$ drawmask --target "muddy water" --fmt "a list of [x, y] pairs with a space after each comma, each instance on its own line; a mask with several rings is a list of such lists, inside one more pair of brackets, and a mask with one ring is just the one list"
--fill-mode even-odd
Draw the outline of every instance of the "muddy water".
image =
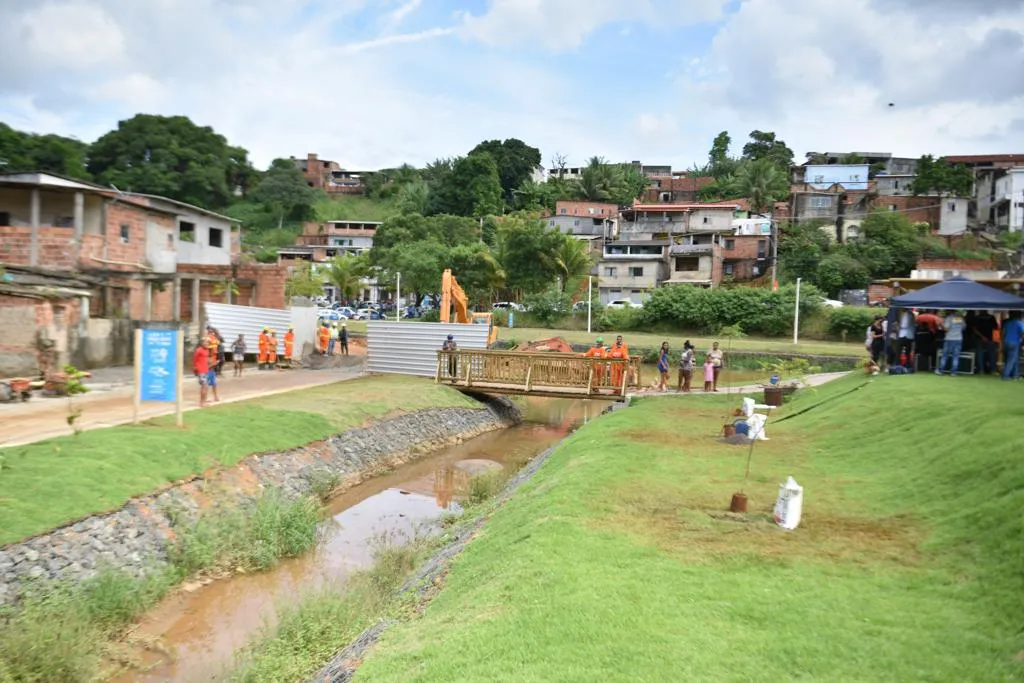
[[353, 572], [371, 564], [374, 546], [384, 534], [397, 543], [427, 529], [445, 510], [458, 511], [458, 498], [472, 475], [494, 468], [515, 468], [561, 439], [576, 425], [598, 415], [609, 404], [601, 402], [542, 399], [527, 399], [521, 406], [525, 417], [523, 425], [487, 434], [435, 454], [354, 487], [332, 501], [322, 543], [306, 556], [286, 561], [270, 572], [240, 575], [205, 585], [188, 585], [152, 610], [131, 635], [137, 667], [117, 677], [114, 681], [218, 681], [230, 666], [234, 652], [255, 636], [264, 624], [273, 623], [276, 607], [297, 597], [300, 593], [326, 586], [339, 586]]

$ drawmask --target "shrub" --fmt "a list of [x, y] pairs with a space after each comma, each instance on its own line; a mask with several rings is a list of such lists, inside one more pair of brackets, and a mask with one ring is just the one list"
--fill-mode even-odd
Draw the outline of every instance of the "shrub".
[[569, 297], [557, 288], [553, 286], [542, 293], [528, 299], [530, 315], [537, 323], [544, 327], [551, 327], [569, 315], [571, 306]]
[[436, 308], [423, 311], [420, 318], [421, 322], [435, 323], [440, 321], [440, 316], [439, 309]]
[[635, 330], [643, 326], [643, 308], [626, 308], [620, 309], [606, 308], [593, 318], [593, 329], [599, 332]]
[[[740, 325], [745, 333], [767, 336], [778, 336], [788, 333], [792, 328], [795, 299], [795, 286], [783, 286], [777, 291], [761, 288], [746, 287], [707, 289], [683, 285], [661, 287], [655, 290], [645, 304], [640, 314], [641, 323], [647, 327], [663, 325], [717, 335], [726, 327]], [[800, 315], [804, 319], [814, 314], [820, 307], [820, 292], [808, 285], [801, 290]]]
[[867, 329], [871, 324], [875, 316], [885, 314], [885, 310], [862, 307], [843, 307], [830, 310], [828, 317], [828, 330], [830, 334], [845, 340], [857, 341], [864, 338]]
[[492, 312], [492, 324], [496, 326], [507, 327], [508, 325], [509, 312], [505, 309], [497, 309]]

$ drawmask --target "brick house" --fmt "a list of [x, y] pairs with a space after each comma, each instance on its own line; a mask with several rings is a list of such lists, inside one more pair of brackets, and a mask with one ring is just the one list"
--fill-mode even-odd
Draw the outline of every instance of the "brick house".
[[713, 183], [715, 178], [707, 176], [693, 176], [686, 173], [674, 173], [670, 174], [651, 176], [649, 185], [642, 198], [644, 203], [659, 203], [672, 204], [697, 202], [700, 191]]
[[[346, 220], [337, 220], [320, 223], [308, 221], [303, 227], [302, 234], [297, 237], [295, 245], [278, 249], [278, 263], [288, 271], [292, 270], [299, 262], [309, 262], [314, 264], [314, 268], [324, 266], [337, 256], [352, 256], [368, 253], [372, 247], [376, 232], [382, 223], [378, 221]], [[377, 302], [385, 300], [388, 296], [388, 291], [379, 286], [375, 278], [362, 278], [361, 283], [361, 291], [357, 298], [364, 301]], [[325, 285], [325, 296], [334, 301], [341, 298], [333, 285]]]
[[[127, 362], [132, 321], [184, 321], [199, 326], [202, 301], [223, 301], [277, 308], [284, 307], [283, 270], [275, 265], [244, 265], [241, 260], [238, 222], [207, 210], [160, 197], [127, 193], [46, 173], [0, 174], [0, 266], [5, 270], [0, 286], [0, 299], [5, 321], [52, 320], [62, 324], [31, 327], [35, 346], [53, 340], [62, 357], [84, 367]], [[20, 349], [2, 348], [10, 363], [0, 363], [0, 374], [31, 371], [36, 348], [15, 344]]]

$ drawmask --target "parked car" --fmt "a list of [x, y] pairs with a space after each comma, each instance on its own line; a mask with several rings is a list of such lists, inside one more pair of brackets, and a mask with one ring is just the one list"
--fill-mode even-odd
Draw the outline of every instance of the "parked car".
[[616, 299], [607, 304], [606, 308], [613, 309], [642, 308], [642, 304], [634, 302], [628, 299]]
[[821, 304], [827, 307], [832, 308], [842, 308], [845, 304], [841, 301], [825, 298], [823, 297], [821, 300]]
[[371, 308], [363, 308], [357, 311], [357, 319], [362, 320], [380, 320], [384, 319], [380, 312]]
[[409, 305], [403, 309], [402, 318], [409, 319], [417, 318], [421, 317], [421, 313], [418, 307]]
[[[573, 304], [572, 308], [572, 312], [577, 313], [586, 311], [588, 307], [588, 301], [578, 301]], [[594, 304], [593, 309], [595, 310], [599, 308], [599, 304]]]
[[321, 320], [335, 321], [339, 321], [343, 318], [338, 312], [331, 309], [320, 309], [318, 312], [318, 319]]
[[523, 305], [513, 302], [497, 302], [492, 304], [492, 311], [503, 310], [509, 310], [519, 312], [525, 311], [525, 307]]

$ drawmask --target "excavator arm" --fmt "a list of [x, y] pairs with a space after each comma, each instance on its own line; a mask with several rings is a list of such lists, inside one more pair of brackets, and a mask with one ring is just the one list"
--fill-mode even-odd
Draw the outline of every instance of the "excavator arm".
[[450, 268], [443, 272], [442, 279], [441, 298], [439, 316], [440, 321], [444, 323], [453, 322], [452, 313], [454, 308], [454, 322], [466, 324], [467, 323], [488, 324], [488, 345], [493, 344], [497, 339], [497, 330], [493, 326], [490, 313], [473, 313], [469, 312], [468, 297], [452, 274]]

